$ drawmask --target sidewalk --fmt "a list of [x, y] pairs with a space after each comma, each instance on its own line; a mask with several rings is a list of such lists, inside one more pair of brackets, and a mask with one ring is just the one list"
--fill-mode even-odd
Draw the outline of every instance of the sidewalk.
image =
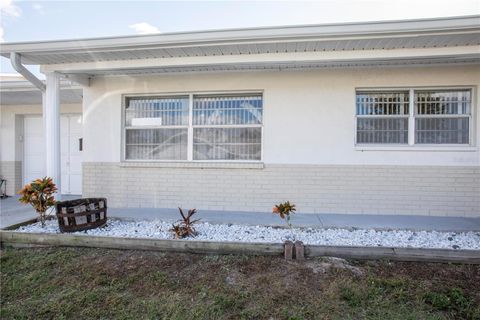
[[[412, 216], [372, 215], [334, 214], [308, 214], [296, 213], [292, 219], [292, 225], [302, 227], [329, 228], [360, 228], [425, 230], [448, 231], [458, 232], [465, 231], [480, 231], [480, 218]], [[228, 212], [222, 211], [200, 210], [195, 216], [205, 222], [217, 224], [230, 224], [283, 226], [284, 222], [279, 217], [269, 213], [241, 212]], [[158, 219], [163, 220], [175, 220], [179, 218], [178, 209], [136, 208], [108, 208], [108, 216], [113, 217], [127, 219], [150, 220]], [[2, 228], [37, 217], [37, 215], [31, 207], [18, 203], [18, 196], [0, 200], [0, 228]], [[64, 199], [72, 199], [77, 197], [64, 196]]]

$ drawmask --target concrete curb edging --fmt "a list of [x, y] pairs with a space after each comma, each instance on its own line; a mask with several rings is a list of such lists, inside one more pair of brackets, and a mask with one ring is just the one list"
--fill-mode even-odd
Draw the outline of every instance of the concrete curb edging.
[[[210, 241], [172, 240], [156, 239], [91, 236], [64, 234], [24, 233], [15, 231], [0, 230], [0, 242], [2, 246], [51, 246], [84, 247], [120, 249], [162, 251], [191, 253], [228, 254], [267, 255], [285, 256], [285, 245], [281, 243], [218, 242]], [[367, 260], [380, 259], [399, 261], [457, 263], [480, 264], [480, 250], [463, 250], [441, 249], [410, 248], [373, 247], [333, 246], [303, 245], [304, 257], [311, 257], [330, 256], [351, 259]], [[292, 243], [291, 253], [295, 249]]]

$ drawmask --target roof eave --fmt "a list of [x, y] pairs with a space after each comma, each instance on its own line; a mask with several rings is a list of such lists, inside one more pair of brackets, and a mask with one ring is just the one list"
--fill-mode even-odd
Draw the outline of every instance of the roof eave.
[[150, 35], [95, 38], [68, 40], [10, 43], [3, 43], [0, 49], [0, 54], [7, 57], [11, 52], [26, 53], [41, 53], [59, 52], [63, 53], [92, 51], [97, 50], [127, 50], [133, 48], [154, 46], [158, 47], [167, 46], [190, 46], [215, 45], [238, 43], [255, 43], [265, 41], [280, 42], [292, 40], [305, 39], [319, 40], [324, 39], [364, 38], [380, 36], [391, 36], [423, 34], [445, 32], [474, 32], [480, 30], [480, 15], [430, 19], [382, 21], [355, 23], [272, 27], [188, 32], [169, 33]]

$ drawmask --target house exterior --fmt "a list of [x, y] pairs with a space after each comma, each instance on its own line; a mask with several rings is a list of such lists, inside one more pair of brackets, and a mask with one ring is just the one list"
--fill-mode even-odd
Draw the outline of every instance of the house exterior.
[[[12, 196], [25, 184], [39, 177], [45, 176], [45, 146], [42, 113], [42, 96], [41, 92], [21, 76], [3, 73], [0, 77], [0, 178], [7, 180], [5, 191], [7, 195]], [[81, 153], [78, 149], [78, 139], [83, 136], [82, 123], [82, 88], [68, 82], [62, 81], [60, 98], [61, 106], [62, 182], [62, 194], [81, 194]]]
[[[286, 200], [294, 201], [301, 213], [384, 214], [480, 217], [479, 87], [480, 81], [480, 16], [435, 19], [211, 31], [93, 39], [3, 44], [0, 53], [18, 63], [40, 65], [47, 78], [44, 101], [46, 173], [63, 185], [60, 139], [60, 79], [67, 78], [82, 87], [82, 196], [87, 197], [107, 197], [112, 207], [164, 208], [191, 207], [208, 210], [269, 212], [274, 203]], [[19, 132], [10, 130], [12, 121], [19, 121], [16, 109], [2, 104], [2, 174], [14, 170], [5, 162], [24, 159], [4, 155], [4, 149], [17, 150]]]

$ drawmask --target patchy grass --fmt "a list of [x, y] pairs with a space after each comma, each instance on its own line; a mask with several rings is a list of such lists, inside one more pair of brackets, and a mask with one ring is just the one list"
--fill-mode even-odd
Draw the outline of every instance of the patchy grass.
[[35, 319], [88, 319], [92, 318], [119, 319], [480, 319], [480, 267], [471, 265], [371, 262], [349, 262], [338, 259], [313, 259], [302, 263], [288, 262], [278, 257], [221, 256], [178, 254], [151, 252], [69, 248], [43, 248], [39, 249], [6, 249], [1, 252], [1, 286], [0, 319], [30, 318]]

